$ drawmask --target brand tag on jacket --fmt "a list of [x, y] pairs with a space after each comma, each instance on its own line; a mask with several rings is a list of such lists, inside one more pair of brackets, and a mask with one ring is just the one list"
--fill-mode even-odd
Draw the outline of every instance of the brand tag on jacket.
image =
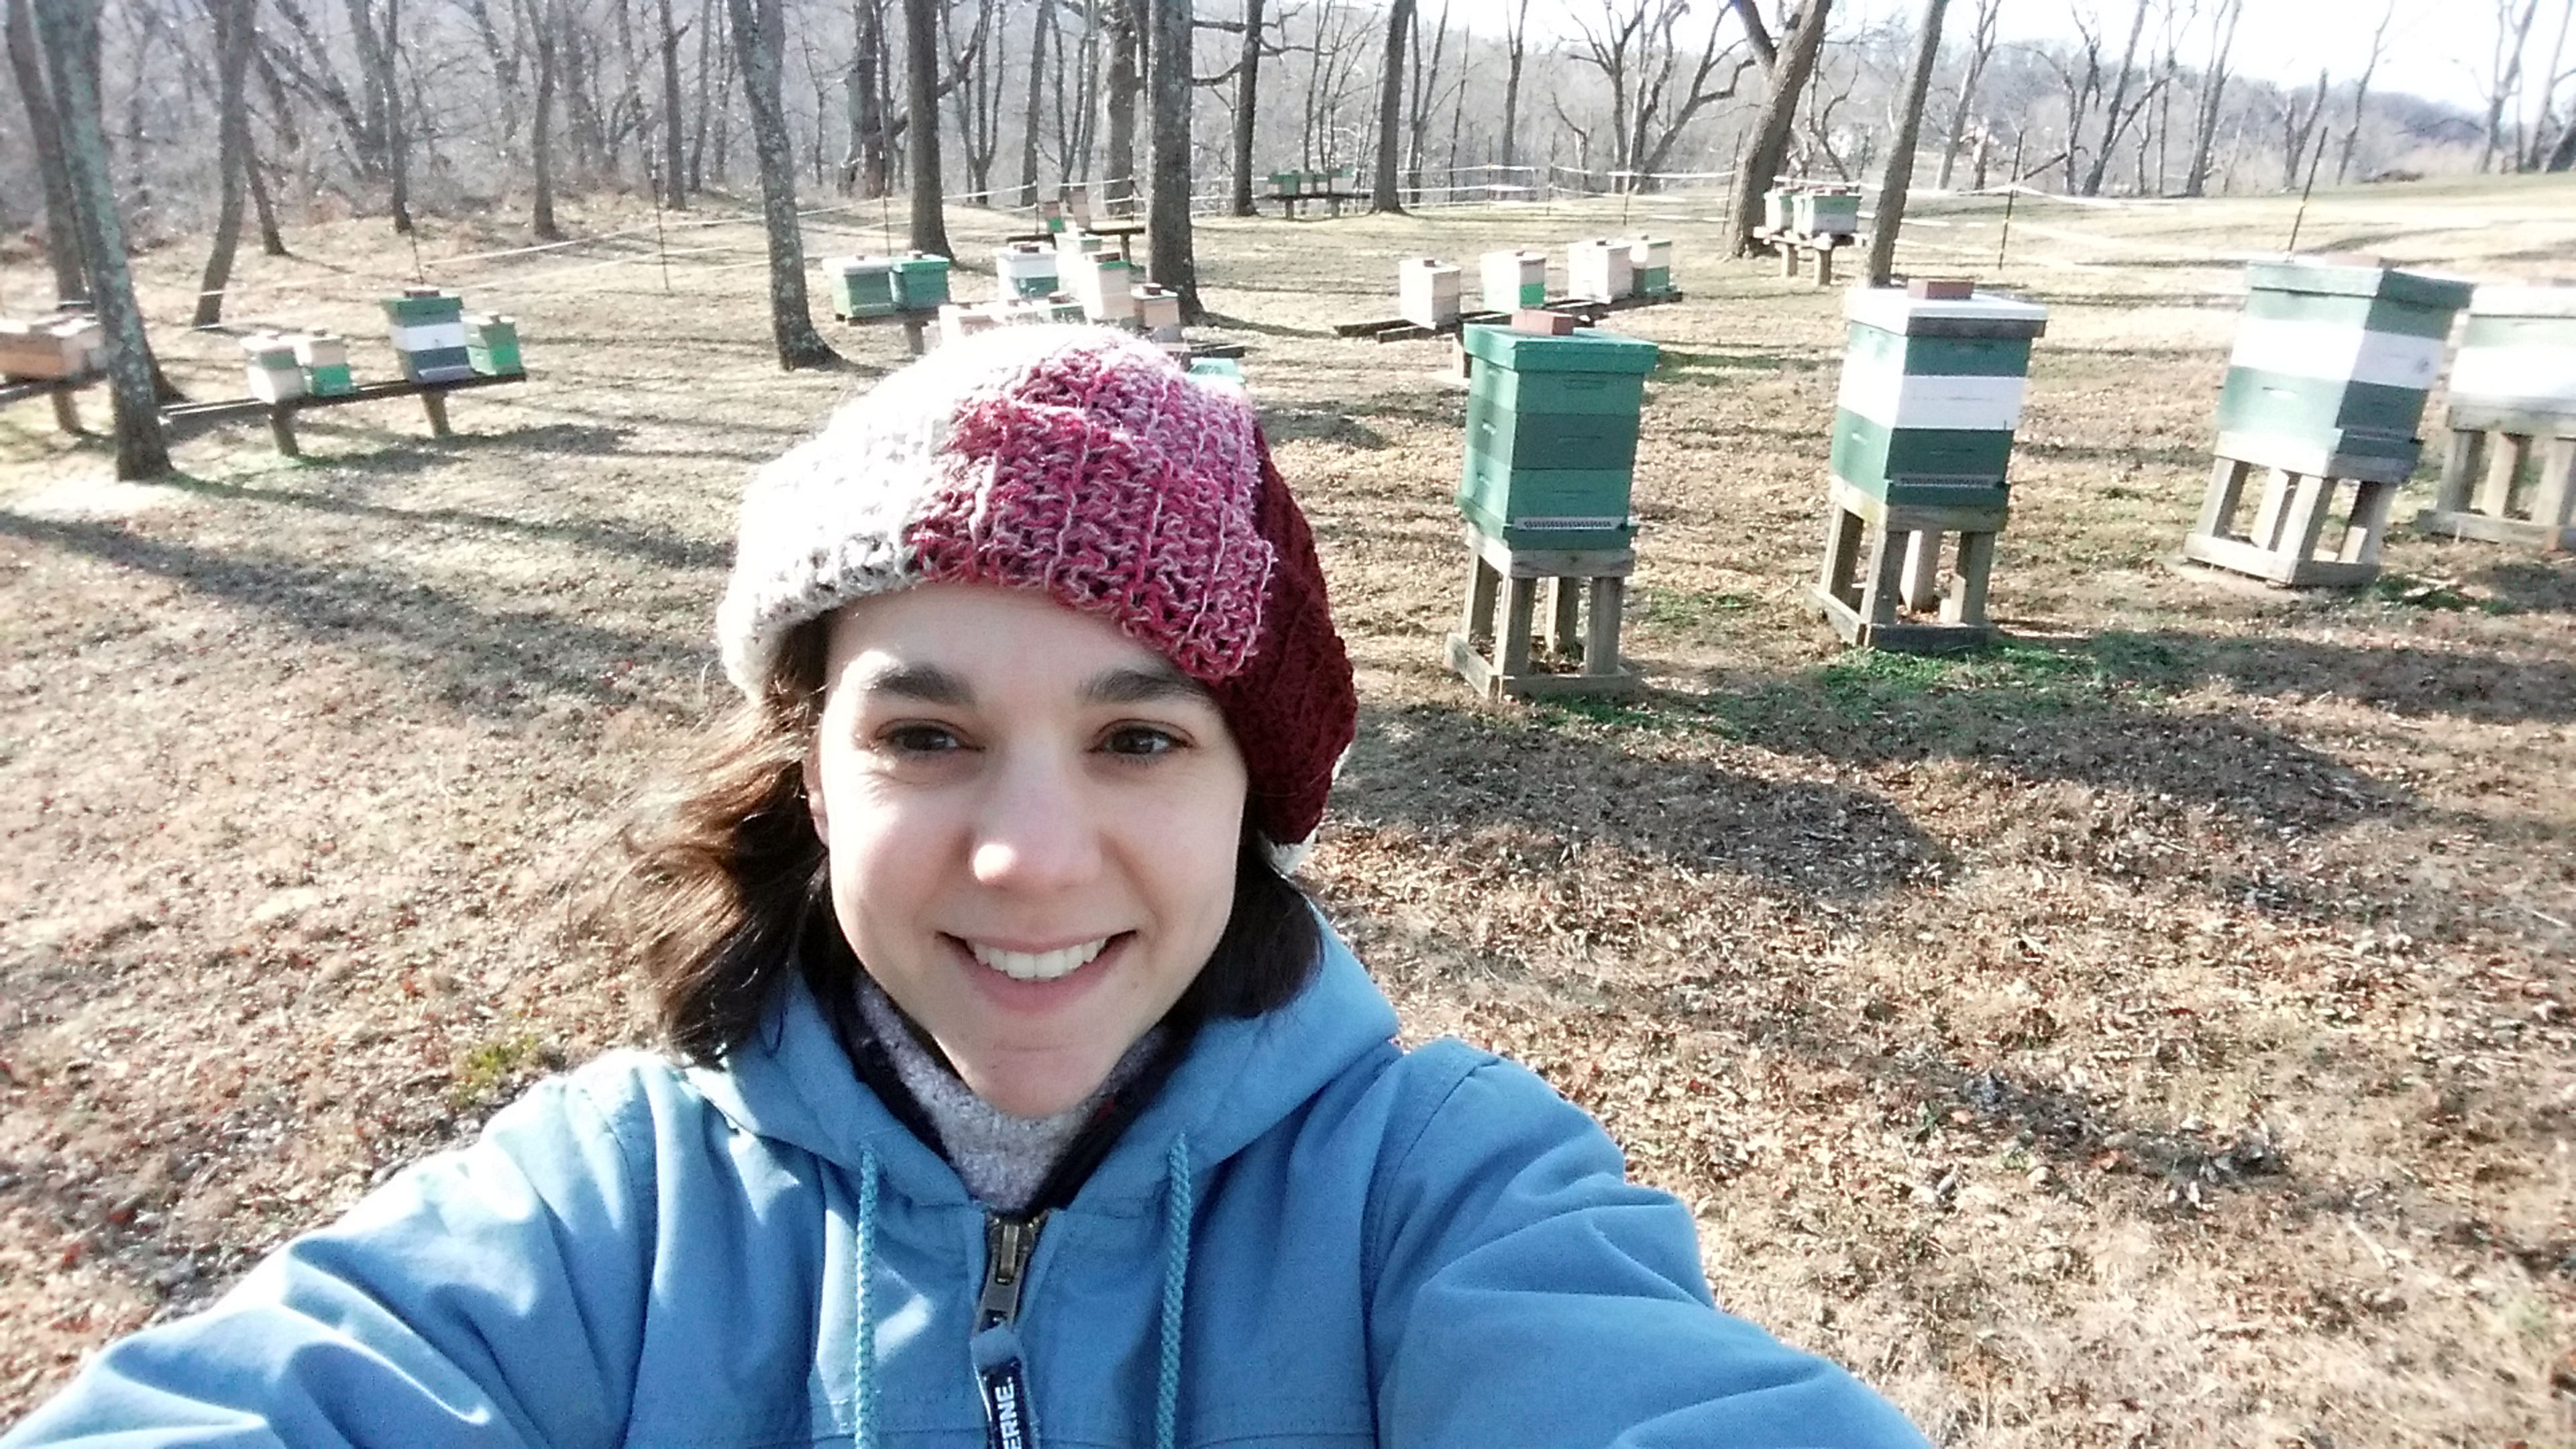
[[1005, 1324], [974, 1335], [971, 1345], [987, 1426], [986, 1449], [1038, 1449], [1030, 1408], [1026, 1373], [1017, 1335]]

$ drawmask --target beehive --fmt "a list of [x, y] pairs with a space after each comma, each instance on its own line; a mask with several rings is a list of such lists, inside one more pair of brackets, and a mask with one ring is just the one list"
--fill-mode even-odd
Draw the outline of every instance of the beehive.
[[1661, 298], [1672, 293], [1670, 277], [1673, 243], [1668, 238], [1639, 237], [1629, 245], [1633, 293], [1644, 298]]
[[1003, 300], [988, 306], [972, 306], [951, 302], [940, 307], [940, 322], [943, 341], [954, 342], [1002, 324], [1004, 318], [997, 309], [1009, 306], [1009, 301]]
[[1764, 193], [1764, 230], [1778, 232], [1787, 230], [1793, 217], [1793, 199], [1796, 189], [1786, 186], [1776, 186]]
[[824, 264], [832, 289], [832, 310], [835, 316], [849, 319], [889, 316], [899, 311], [895, 287], [893, 259], [861, 255], [830, 259]]
[[305, 392], [320, 397], [344, 395], [355, 390], [345, 340], [329, 332], [303, 332], [291, 337], [295, 363], [302, 369]]
[[1605, 239], [1590, 239], [1571, 243], [1569, 247], [1569, 294], [1575, 298], [1602, 301], [1617, 301], [1632, 295], [1632, 278], [1629, 249], [1626, 244]]
[[1180, 339], [1182, 324], [1181, 300], [1178, 294], [1158, 285], [1148, 283], [1132, 287], [1131, 291], [1138, 323], [1154, 340], [1167, 342]]
[[391, 327], [392, 340], [405, 379], [414, 382], [452, 381], [474, 375], [467, 348], [461, 296], [432, 287], [408, 287], [401, 296], [382, 299]]
[[2001, 506], [2007, 499], [2007, 468], [2024, 397], [2031, 341], [2045, 331], [2046, 308], [1993, 293], [1977, 293], [1963, 300], [1932, 300], [1894, 288], [1860, 288], [1847, 294], [1847, 342], [1831, 447], [1832, 477], [1892, 505], [1951, 507]]
[[2462, 343], [2448, 384], [2448, 401], [2453, 414], [2559, 420], [2576, 419], [2576, 287], [2490, 284], [2477, 287], [2471, 299]]
[[2412, 471], [2422, 449], [2417, 434], [2428, 390], [2439, 375], [2452, 318], [2471, 298], [2469, 283], [2363, 264], [2292, 261], [2251, 263], [2247, 271], [2249, 293], [2218, 405], [2218, 456], [2328, 478], [2401, 479]]
[[1296, 198], [1301, 195], [1306, 173], [1296, 171], [1272, 172], [1268, 178], [1271, 188], [1271, 194], [1274, 199]]
[[515, 376], [524, 372], [515, 318], [487, 313], [467, 318], [467, 348], [473, 369], [477, 374], [493, 376]]
[[1060, 235], [1067, 230], [1064, 206], [1056, 200], [1043, 200], [1038, 203], [1037, 214], [1042, 229], [1047, 232]]
[[291, 338], [272, 332], [258, 332], [240, 338], [240, 345], [245, 355], [247, 388], [252, 397], [271, 403], [291, 400], [305, 395], [304, 375], [297, 363], [294, 344]]
[[1399, 265], [1399, 312], [1402, 317], [1420, 327], [1442, 330], [1455, 326], [1460, 313], [1461, 269], [1428, 257], [1406, 258]]
[[894, 305], [898, 311], [923, 311], [934, 310], [949, 301], [949, 258], [913, 251], [891, 260], [891, 294]]
[[1057, 254], [1053, 248], [1038, 243], [1016, 242], [995, 250], [997, 295], [1005, 299], [1022, 299], [1046, 296], [1057, 289], [1059, 273]]
[[1066, 210], [1074, 226], [1086, 230], [1092, 227], [1094, 219], [1091, 195], [1087, 187], [1076, 186], [1068, 189], [1066, 196]]
[[1834, 236], [1849, 237], [1857, 234], [1860, 197], [1858, 188], [1841, 186], [1812, 186], [1799, 189], [1791, 198], [1792, 231], [1810, 237]]
[[103, 330], [96, 319], [85, 314], [57, 314], [24, 322], [0, 319], [0, 377], [32, 379], [58, 379], [82, 377], [103, 366]]
[[1623, 548], [1634, 531], [1628, 510], [1645, 377], [1658, 357], [1654, 344], [1595, 330], [1549, 337], [1498, 326], [1470, 324], [1464, 330], [1464, 347], [1478, 363], [1471, 378], [1464, 468], [1457, 501], [1477, 530], [1514, 547]]
[[1084, 315], [1091, 321], [1108, 324], [1131, 325], [1137, 320], [1133, 292], [1136, 276], [1132, 265], [1113, 256], [1076, 253], [1065, 256], [1063, 279], [1067, 289], [1080, 304]]
[[1480, 261], [1485, 310], [1509, 313], [1523, 308], [1542, 306], [1546, 299], [1546, 258], [1544, 252], [1524, 250], [1486, 252]]

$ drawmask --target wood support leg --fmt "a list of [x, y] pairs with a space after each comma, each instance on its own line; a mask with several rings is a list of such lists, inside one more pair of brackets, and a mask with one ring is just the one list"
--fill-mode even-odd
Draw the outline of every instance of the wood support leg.
[[2434, 510], [2438, 512], [2458, 512], [2467, 508], [2472, 478], [2478, 465], [2484, 433], [2470, 429], [2454, 429], [2449, 434], [2442, 471], [2436, 490]]
[[2356, 494], [2341, 547], [2336, 556], [2343, 561], [2373, 566], [2379, 563], [2388, 521], [2397, 489], [2395, 483], [2363, 481], [2356, 483]]
[[1904, 555], [1895, 535], [1882, 527], [1872, 530], [1862, 593], [1857, 609], [1864, 621], [1872, 627], [1881, 628], [1895, 624]]
[[76, 391], [70, 386], [57, 386], [51, 389], [51, 404], [58, 428], [65, 433], [78, 435], [84, 432], [78, 412]]
[[1813, 288], [1824, 289], [1830, 287], [1833, 281], [1834, 261], [1834, 249], [1829, 246], [1817, 248], [1814, 256]]
[[2213, 538], [2227, 537], [2239, 504], [2250, 465], [2238, 460], [2223, 457], [2216, 459], [2200, 516], [2194, 532]]
[[1931, 610], [1939, 599], [1938, 585], [1942, 535], [1939, 531], [1919, 530], [1906, 534], [1901, 596], [1905, 608], [1911, 612], [1921, 613]]
[[452, 438], [453, 433], [449, 423], [444, 393], [436, 391], [429, 391], [421, 394], [433, 436], [440, 439]]
[[926, 328], [923, 319], [912, 317], [903, 319], [902, 326], [905, 337], [908, 355], [915, 357], [924, 356], [926, 349]]
[[1943, 622], [1983, 628], [1988, 626], [1987, 595], [1996, 542], [1995, 533], [1962, 533], [1959, 538], [1955, 586], [1942, 602], [1941, 617]]
[[2486, 470], [2477, 490], [2475, 508], [2477, 512], [2499, 519], [2507, 517], [2514, 483], [2532, 440], [2525, 437], [2498, 431], [2490, 435]]
[[1792, 243], [1784, 240], [1777, 243], [1781, 261], [1781, 276], [1785, 279], [1795, 279], [1800, 272], [1798, 247]]
[[1583, 580], [1558, 577], [1549, 580], [1552, 608], [1551, 646], [1557, 658], [1570, 660], [1583, 657], [1583, 641], [1578, 629]]
[[282, 455], [291, 458], [301, 457], [299, 441], [295, 433], [293, 411], [285, 407], [271, 406], [267, 411], [267, 418], [276, 450]]
[[1490, 648], [1494, 634], [1494, 618], [1499, 576], [1483, 557], [1471, 553], [1469, 558], [1466, 601], [1459, 632], [1478, 649]]
[[1860, 592], [1857, 580], [1865, 524], [1861, 516], [1836, 506], [1829, 521], [1824, 562], [1819, 581], [1820, 591], [1855, 609], [1860, 607]]
[[1622, 624], [1625, 580], [1617, 577], [1596, 577], [1589, 581], [1588, 628], [1583, 657], [1585, 674], [1597, 677], [1612, 676], [1620, 672], [1618, 640]]
[[2292, 485], [2291, 475], [2277, 467], [2266, 471], [2263, 493], [2246, 536], [2258, 549], [2277, 552], [2281, 545], [2281, 532], [2290, 497]]
[[2284, 511], [2279, 551], [2293, 566], [2314, 557], [2335, 489], [2335, 480], [2314, 475], [2296, 475], [2288, 508]]
[[1508, 678], [1529, 674], [1531, 670], [1533, 616], [1537, 581], [1531, 578], [1513, 577], [1503, 580], [1503, 616], [1497, 661], [1501, 673]]

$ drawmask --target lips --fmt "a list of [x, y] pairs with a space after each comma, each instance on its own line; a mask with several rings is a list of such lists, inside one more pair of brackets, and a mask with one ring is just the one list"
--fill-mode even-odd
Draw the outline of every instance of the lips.
[[1014, 980], [1026, 982], [1052, 981], [1068, 975], [1094, 960], [1113, 938], [1106, 937], [1040, 952], [1014, 951], [969, 941], [964, 943], [972, 956], [981, 964]]

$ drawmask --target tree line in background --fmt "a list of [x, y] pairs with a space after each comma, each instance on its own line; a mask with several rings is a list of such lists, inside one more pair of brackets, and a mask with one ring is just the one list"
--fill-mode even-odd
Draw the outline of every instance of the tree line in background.
[[2, 0], [13, 102], [0, 103], [0, 230], [43, 234], [61, 295], [87, 297], [122, 270], [123, 237], [210, 236], [195, 325], [215, 325], [245, 225], [271, 255], [286, 251], [292, 226], [328, 215], [376, 215], [409, 232], [417, 215], [523, 209], [532, 238], [559, 239], [562, 197], [633, 192], [673, 210], [755, 188], [769, 234], [776, 343], [784, 366], [832, 360], [807, 315], [798, 207], [907, 196], [911, 245], [947, 253], [943, 203], [1027, 208], [1069, 181], [1147, 215], [1150, 274], [1198, 310], [1188, 219], [1193, 208], [1251, 214], [1268, 171], [1351, 169], [1378, 210], [1455, 200], [1726, 185], [1740, 251], [1781, 174], [1863, 181], [1884, 170], [1897, 209], [1907, 183], [1983, 189], [2011, 182], [2080, 194], [2203, 195], [2440, 170], [2563, 170], [2576, 163], [2576, 66], [2567, 65], [2576, 0], [2494, 0], [2497, 39], [2475, 113], [2373, 89], [2398, 0], [2357, 0], [2355, 24], [2377, 24], [2363, 65], [2290, 87], [2238, 74], [2235, 37], [2248, 0], [2069, 0], [2070, 40], [2003, 41], [1999, 0], [1921, 1], [1899, 20], [1850, 26], [1828, 0], [1565, 0], [1534, 29], [1530, 0], [1510, 0], [1501, 34], [1472, 31], [1449, 0], [110, 0]]

